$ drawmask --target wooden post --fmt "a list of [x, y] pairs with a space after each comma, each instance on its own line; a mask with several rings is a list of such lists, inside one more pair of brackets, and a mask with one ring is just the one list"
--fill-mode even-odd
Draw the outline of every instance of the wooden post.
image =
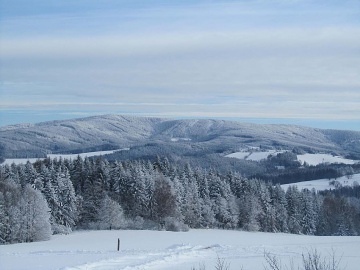
[[117, 251], [121, 250], [120, 249], [120, 238], [118, 238], [118, 240]]

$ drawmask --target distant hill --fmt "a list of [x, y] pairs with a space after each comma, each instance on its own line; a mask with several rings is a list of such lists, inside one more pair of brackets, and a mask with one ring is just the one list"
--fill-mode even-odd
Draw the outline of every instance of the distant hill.
[[42, 157], [50, 153], [78, 153], [87, 151], [108, 150], [119, 148], [130, 148], [139, 149], [146, 146], [149, 150], [152, 146], [154, 150], [161, 148], [166, 152], [178, 151], [188, 155], [192, 152], [220, 154], [228, 154], [241, 148], [254, 146], [271, 149], [287, 149], [308, 152], [331, 152], [360, 159], [360, 132], [350, 131], [327, 130], [291, 125], [265, 125], [216, 120], [177, 120], [157, 118], [123, 116], [118, 115], [104, 115], [77, 119], [10, 126], [0, 127], [0, 153], [4, 158], [27, 157]]

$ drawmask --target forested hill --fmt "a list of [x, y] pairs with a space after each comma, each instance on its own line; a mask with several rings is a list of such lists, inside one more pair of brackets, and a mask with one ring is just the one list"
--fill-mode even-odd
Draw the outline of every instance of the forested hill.
[[225, 153], [235, 151], [243, 146], [252, 146], [269, 148], [298, 149], [306, 151], [320, 151], [333, 152], [344, 155], [350, 155], [356, 158], [360, 156], [360, 132], [326, 130], [290, 125], [264, 125], [217, 120], [178, 120], [155, 118], [135, 117], [116, 115], [105, 115], [78, 119], [9, 126], [0, 128], [0, 155], [6, 158], [23, 157], [43, 157], [50, 153], [78, 153], [87, 151], [106, 150], [135, 147], [152, 144], [161, 145], [165, 148], [175, 146], [181, 149], [184, 144], [195, 152], [202, 149], [208, 149], [208, 153]]

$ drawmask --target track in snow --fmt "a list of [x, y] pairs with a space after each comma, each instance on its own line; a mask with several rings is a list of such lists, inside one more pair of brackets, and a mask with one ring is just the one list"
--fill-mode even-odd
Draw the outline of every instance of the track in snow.
[[178, 245], [174, 245], [162, 251], [122, 251], [117, 259], [115, 258], [82, 265], [75, 267], [66, 268], [63, 270], [112, 270], [114, 269], [121, 270], [159, 269], [165, 266], [168, 270], [172, 267], [179, 266], [179, 263], [192, 263], [196, 264], [203, 259], [216, 256], [217, 251], [221, 247], [217, 245], [204, 247], [202, 246]]

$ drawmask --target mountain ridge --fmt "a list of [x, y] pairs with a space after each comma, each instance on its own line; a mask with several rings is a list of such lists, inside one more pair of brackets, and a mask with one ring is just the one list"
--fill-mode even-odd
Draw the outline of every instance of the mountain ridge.
[[253, 146], [269, 148], [284, 148], [292, 149], [297, 148], [309, 151], [337, 152], [346, 155], [358, 155], [360, 151], [360, 132], [355, 131], [335, 130], [314, 128], [295, 125], [257, 124], [232, 121], [208, 119], [187, 119], [181, 120], [162, 118], [129, 116], [109, 114], [66, 120], [58, 120], [42, 122], [35, 124], [23, 124], [12, 126], [0, 127], [0, 153], [4, 158], [25, 157], [38, 157], [53, 153], [78, 151], [82, 149], [97, 148], [121, 148], [145, 145], [149, 143], [166, 144], [192, 144], [198, 147], [207, 147], [221, 144], [223, 150], [229, 151], [246, 146]]

